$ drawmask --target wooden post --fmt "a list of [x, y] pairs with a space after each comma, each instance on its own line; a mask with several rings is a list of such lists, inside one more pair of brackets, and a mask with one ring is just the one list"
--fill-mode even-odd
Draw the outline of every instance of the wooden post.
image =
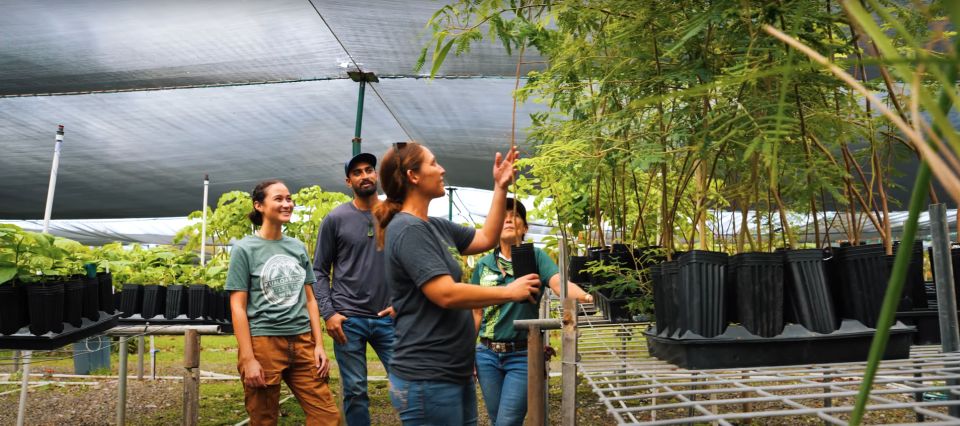
[[193, 426], [198, 424], [199, 416], [199, 366], [200, 340], [197, 331], [192, 329], [185, 330], [184, 363], [185, 369], [183, 383], [184, 388], [183, 397], [183, 408], [182, 425], [187, 426]]
[[576, 416], [577, 398], [576, 391], [578, 378], [577, 373], [577, 311], [577, 300], [573, 298], [565, 298], [563, 302], [562, 359], [561, 373], [562, 385], [561, 404], [562, 426], [576, 426], [577, 422]]
[[545, 362], [544, 357], [544, 344], [540, 326], [533, 325], [528, 330], [528, 390], [527, 401], [528, 411], [525, 423], [528, 426], [543, 426], [545, 423], [545, 402], [544, 393], [546, 389], [544, 381]]

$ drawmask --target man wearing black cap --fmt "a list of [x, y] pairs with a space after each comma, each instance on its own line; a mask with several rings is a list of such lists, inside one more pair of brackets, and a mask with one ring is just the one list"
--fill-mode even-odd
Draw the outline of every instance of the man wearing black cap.
[[325, 321], [327, 332], [334, 340], [334, 349], [343, 388], [343, 412], [348, 425], [370, 425], [366, 356], [367, 342], [373, 347], [385, 368], [389, 369], [395, 333], [389, 288], [384, 281], [384, 265], [383, 252], [376, 250], [372, 209], [378, 202], [377, 187], [376, 156], [362, 152], [345, 163], [346, 183], [354, 193], [353, 200], [334, 209], [323, 220], [317, 241], [314, 260], [317, 282], [313, 287], [320, 311]]

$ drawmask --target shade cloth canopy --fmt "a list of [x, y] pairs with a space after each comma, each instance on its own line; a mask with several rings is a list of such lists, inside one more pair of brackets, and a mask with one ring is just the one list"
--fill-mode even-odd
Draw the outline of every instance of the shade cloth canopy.
[[[448, 58], [436, 79], [425, 79], [426, 70], [414, 71], [416, 61], [430, 34], [424, 24], [442, 4], [430, 0], [409, 1], [283, 0], [246, 2], [175, 0], [160, 2], [81, 0], [5, 1], [0, 19], [0, 130], [0, 219], [42, 218], [57, 124], [66, 128], [53, 213], [56, 219], [182, 216], [201, 207], [203, 174], [211, 175], [211, 205], [224, 192], [236, 189], [248, 190], [265, 178], [284, 178], [292, 190], [315, 183], [328, 190], [345, 191], [341, 164], [351, 155], [359, 85], [348, 78], [347, 71], [359, 68], [376, 73], [381, 81], [367, 86], [362, 124], [363, 150], [380, 156], [393, 141], [413, 139], [429, 145], [447, 170], [446, 182], [451, 185], [490, 188], [493, 153], [509, 148], [517, 57], [510, 57], [498, 43], [480, 43], [468, 56]], [[518, 142], [529, 123], [529, 113], [543, 107], [526, 103], [517, 112]], [[523, 60], [536, 62], [537, 56], [528, 52]]]

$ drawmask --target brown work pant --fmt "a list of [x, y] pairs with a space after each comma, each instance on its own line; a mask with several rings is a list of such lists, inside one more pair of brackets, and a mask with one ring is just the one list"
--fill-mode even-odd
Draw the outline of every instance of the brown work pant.
[[[264, 425], [274, 425], [278, 424], [280, 385], [281, 379], [287, 384], [299, 402], [306, 415], [306, 424], [310, 426], [317, 425], [339, 425], [340, 414], [325, 378], [319, 378], [313, 359], [315, 344], [310, 332], [299, 335], [291, 336], [253, 336], [252, 341], [254, 356], [262, 366], [267, 387], [249, 387], [244, 385], [246, 411], [250, 417], [250, 424], [255, 426]], [[238, 365], [239, 373], [243, 376], [242, 368]]]

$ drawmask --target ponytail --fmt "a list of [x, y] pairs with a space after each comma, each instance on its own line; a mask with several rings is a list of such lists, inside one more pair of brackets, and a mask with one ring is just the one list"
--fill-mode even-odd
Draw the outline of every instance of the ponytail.
[[263, 218], [262, 214], [254, 208], [251, 212], [249, 212], [247, 216], [250, 221], [257, 227], [262, 226]]
[[385, 243], [385, 234], [387, 226], [397, 213], [401, 211], [403, 202], [388, 197], [387, 199], [377, 204], [372, 211], [376, 224], [376, 241], [378, 250], [383, 250]]
[[397, 213], [401, 211], [408, 191], [406, 170], [418, 170], [424, 159], [425, 148], [415, 142], [399, 142], [393, 144], [381, 158], [379, 174], [382, 186], [387, 199], [377, 204], [372, 211], [376, 222], [376, 238], [378, 250], [383, 250], [385, 243], [385, 232], [388, 225]]

